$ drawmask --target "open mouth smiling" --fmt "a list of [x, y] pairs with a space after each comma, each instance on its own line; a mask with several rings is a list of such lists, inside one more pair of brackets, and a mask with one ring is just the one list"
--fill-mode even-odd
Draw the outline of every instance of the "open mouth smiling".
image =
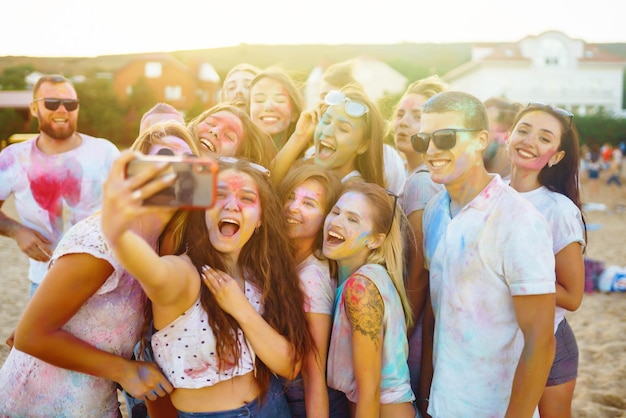
[[328, 231], [326, 242], [330, 244], [337, 244], [341, 243], [345, 241], [345, 237], [333, 231]]
[[237, 220], [230, 218], [223, 218], [218, 223], [218, 228], [221, 235], [228, 237], [230, 237], [236, 234], [240, 228], [240, 224]]
[[205, 147], [209, 149], [209, 151], [216, 153], [216, 149], [212, 142], [205, 138], [201, 138], [200, 141]]

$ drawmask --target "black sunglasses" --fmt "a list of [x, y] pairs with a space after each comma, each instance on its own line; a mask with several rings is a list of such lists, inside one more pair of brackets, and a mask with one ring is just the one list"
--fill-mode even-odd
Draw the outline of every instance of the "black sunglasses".
[[79, 99], [66, 99], [44, 98], [38, 98], [33, 101], [39, 101], [43, 99], [45, 108], [49, 110], [54, 111], [58, 109], [62, 104], [66, 110], [70, 112], [76, 110], [79, 105]]
[[446, 129], [442, 129], [435, 131], [431, 134], [425, 133], [418, 133], [411, 136], [411, 143], [414, 150], [419, 153], [425, 153], [428, 149], [431, 138], [436, 148], [442, 151], [452, 149], [456, 144], [456, 136], [457, 132], [474, 132], [481, 131], [481, 129], [462, 129], [448, 128]]
[[527, 107], [533, 108], [548, 109], [561, 116], [565, 118], [569, 121], [568, 129], [571, 129], [572, 122], [574, 115], [573, 113], [567, 110], [560, 108], [547, 104], [540, 102], [530, 102]]

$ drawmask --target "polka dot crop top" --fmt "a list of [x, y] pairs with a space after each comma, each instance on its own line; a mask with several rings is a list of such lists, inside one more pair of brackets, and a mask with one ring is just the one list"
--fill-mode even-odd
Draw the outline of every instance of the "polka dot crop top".
[[[213, 385], [253, 371], [255, 356], [242, 331], [238, 329], [238, 340], [241, 347], [241, 356], [237, 364], [218, 372], [219, 361], [217, 357], [215, 337], [209, 324], [207, 314], [203, 308], [198, 297], [192, 306], [178, 318], [152, 336], [151, 343], [155, 360], [165, 375], [175, 388], [199, 388]], [[246, 281], [245, 288], [245, 295], [257, 312], [261, 312], [261, 294], [255, 287]]]

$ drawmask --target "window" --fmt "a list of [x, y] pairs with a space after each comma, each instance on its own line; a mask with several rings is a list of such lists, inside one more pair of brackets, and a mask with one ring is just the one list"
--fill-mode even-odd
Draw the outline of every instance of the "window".
[[162, 73], [162, 64], [159, 62], [147, 62], [145, 65], [145, 74], [146, 78], [157, 78], [161, 77]]
[[568, 52], [564, 43], [557, 39], [553, 38], [545, 38], [547, 39], [542, 39], [540, 44], [541, 50], [541, 54], [543, 57], [543, 61], [546, 67], [560, 67], [566, 64]]
[[165, 100], [180, 100], [182, 97], [182, 88], [179, 86], [166, 86], [165, 89]]

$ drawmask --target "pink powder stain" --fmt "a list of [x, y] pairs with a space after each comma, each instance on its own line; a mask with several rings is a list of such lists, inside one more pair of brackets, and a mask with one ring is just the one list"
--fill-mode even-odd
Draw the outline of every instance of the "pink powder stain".
[[224, 125], [223, 131], [227, 131], [229, 130], [234, 132], [237, 138], [243, 138], [244, 134], [243, 129], [243, 125], [241, 121], [237, 116], [229, 112], [225, 111], [220, 111], [207, 117], [206, 121], [209, 122], [210, 125], [215, 126], [219, 124]]
[[322, 195], [323, 195], [322, 191], [316, 191], [309, 188], [305, 188], [299, 187], [294, 190], [294, 197], [296, 201], [303, 201], [307, 199], [307, 198], [318, 202], [322, 201]]
[[202, 376], [206, 374], [208, 370], [210, 370], [212, 367], [210, 363], [205, 362], [199, 367], [193, 368], [189, 368], [184, 370], [185, 375], [189, 376], [191, 378], [197, 378]]
[[246, 186], [247, 180], [242, 173], [233, 172], [228, 175], [223, 176], [223, 182], [227, 187], [231, 191], [238, 191]]
[[[354, 277], [351, 277], [346, 284], [346, 289], [351, 289], [350, 295], [350, 299], [349, 304], [357, 304], [359, 301], [359, 295], [365, 295], [366, 289], [363, 283]], [[344, 294], [345, 296], [345, 291]]]
[[15, 158], [14, 155], [9, 153], [8, 156], [5, 161], [0, 162], [0, 169], [5, 170], [12, 166], [15, 162]]
[[[244, 208], [242, 207], [259, 208], [258, 190], [255, 182], [250, 176], [245, 173], [243, 173], [230, 170], [220, 173], [220, 183], [218, 187], [219, 188], [228, 190], [228, 196], [223, 200], [228, 202], [234, 197], [238, 206]], [[254, 194], [254, 201], [249, 201], [241, 198], [244, 196], [249, 200], [252, 196]]]
[[48, 212], [49, 219], [55, 230], [62, 231], [62, 225], [54, 225], [62, 221], [61, 216], [64, 200], [71, 208], [79, 203], [81, 195], [82, 171], [82, 167], [78, 161], [71, 159], [66, 159], [60, 168], [52, 162], [40, 161], [30, 166], [30, 170], [27, 175], [29, 180], [31, 190], [34, 199], [41, 208]]

